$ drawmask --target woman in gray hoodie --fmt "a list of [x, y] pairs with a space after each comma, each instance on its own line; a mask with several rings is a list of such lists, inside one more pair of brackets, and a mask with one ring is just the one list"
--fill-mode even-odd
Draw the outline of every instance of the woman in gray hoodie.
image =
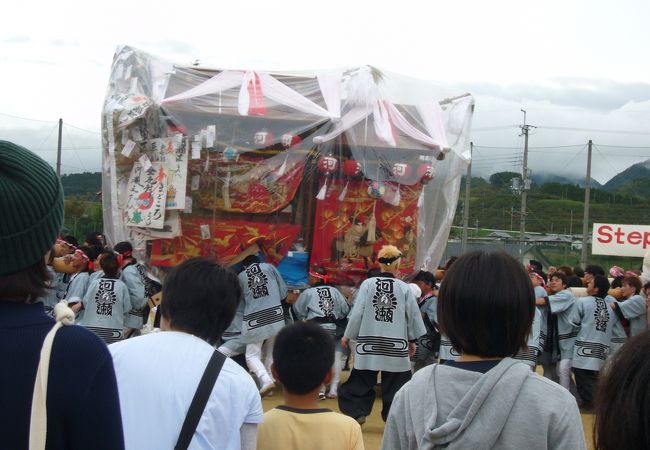
[[459, 258], [446, 275], [441, 285], [438, 303], [439, 325], [462, 355], [458, 360], [429, 366], [419, 371], [395, 396], [386, 425], [382, 446], [384, 450], [403, 449], [422, 450], [439, 448], [454, 449], [585, 449], [584, 435], [579, 411], [575, 400], [567, 390], [531, 371], [529, 367], [510, 357], [526, 346], [535, 311], [535, 299], [529, 278], [515, 259], [504, 253], [471, 252]]

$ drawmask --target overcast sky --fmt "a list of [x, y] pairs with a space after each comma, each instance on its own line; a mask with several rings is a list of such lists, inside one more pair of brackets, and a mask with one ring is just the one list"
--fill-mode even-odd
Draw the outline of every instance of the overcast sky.
[[518, 1], [341, 1], [313, 2], [284, 0], [235, 2], [214, 2], [187, 0], [180, 2], [114, 0], [110, 2], [71, 1], [49, 2], [21, 1], [4, 5], [0, 34], [0, 137], [24, 144], [54, 163], [56, 144], [56, 120], [64, 118], [63, 172], [100, 170], [99, 128], [101, 108], [114, 50], [120, 44], [131, 45], [180, 64], [200, 60], [203, 65], [222, 68], [309, 69], [370, 64], [383, 69], [444, 84], [461, 93], [470, 90], [477, 101], [472, 138], [476, 146], [474, 171], [483, 175], [502, 170], [520, 171], [523, 142], [517, 127], [524, 120], [520, 108], [528, 110], [528, 123], [538, 127], [531, 132], [529, 161], [532, 171], [582, 175], [586, 164], [586, 143], [591, 138], [595, 142], [593, 176], [602, 183], [634, 163], [650, 158], [650, 66], [648, 55], [650, 4], [647, 0], [609, 0], [524, 2]]

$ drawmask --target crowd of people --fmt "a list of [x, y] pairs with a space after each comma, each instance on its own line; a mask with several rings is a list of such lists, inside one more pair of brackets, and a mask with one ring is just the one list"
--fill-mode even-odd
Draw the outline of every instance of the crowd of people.
[[[650, 338], [647, 319], [649, 284], [643, 284], [641, 274], [613, 267], [608, 278], [600, 266], [549, 268], [547, 275], [534, 260], [526, 268], [505, 253], [471, 252], [449, 261], [439, 273], [420, 272], [401, 278], [399, 248], [383, 245], [366, 280], [346, 296], [333, 284], [324, 268], [309, 271], [310, 288], [291, 294], [278, 270], [259, 255], [247, 256], [235, 271], [203, 258], [189, 259], [171, 270], [160, 284], [135, 258], [129, 241], [107, 246], [102, 234], [94, 231], [81, 246], [72, 236], [60, 236], [64, 197], [59, 180], [46, 162], [20, 146], [0, 140], [0, 208], [13, 213], [0, 220], [0, 355], [6, 362], [0, 374], [3, 398], [0, 425], [2, 448], [93, 449], [199, 448], [248, 449], [364, 449], [361, 427], [372, 410], [379, 382], [381, 386], [384, 449], [483, 448], [586, 448], [580, 412], [596, 412], [594, 442], [597, 450], [648, 448], [650, 444], [650, 393], [648, 389]], [[263, 413], [261, 398], [272, 393], [281, 384], [285, 404]], [[150, 317], [151, 297], [161, 290], [155, 327], [144, 327]], [[337, 398], [341, 414], [319, 406], [323, 398]], [[348, 379], [341, 384], [343, 361], [352, 366]]]

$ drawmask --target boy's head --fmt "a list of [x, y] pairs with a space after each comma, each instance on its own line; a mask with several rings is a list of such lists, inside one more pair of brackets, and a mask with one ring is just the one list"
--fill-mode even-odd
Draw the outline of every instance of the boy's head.
[[436, 283], [435, 277], [432, 272], [424, 271], [420, 271], [413, 280], [413, 283], [417, 284], [420, 288], [423, 294], [426, 294], [432, 291], [435, 287], [435, 281]]
[[164, 283], [161, 307], [161, 313], [167, 328], [171, 330], [182, 331], [196, 336], [213, 345], [217, 343], [225, 330], [232, 321], [242, 296], [242, 292], [236, 273], [204, 258], [192, 258], [175, 267], [166, 278]]
[[260, 263], [260, 258], [256, 255], [248, 255], [242, 262], [243, 267], [247, 267], [253, 264]]
[[116, 253], [112, 251], [107, 251], [98, 256], [100, 266], [106, 278], [110, 278], [117, 279], [120, 267]]
[[606, 276], [600, 275], [595, 275], [592, 280], [588, 283], [587, 290], [588, 294], [596, 297], [603, 298], [607, 296], [610, 285], [609, 281]]
[[126, 241], [121, 241], [123, 242], [119, 242], [113, 246], [113, 250], [123, 256], [122, 263], [123, 264], [133, 258], [133, 248], [130, 242]]
[[331, 377], [331, 368], [334, 362], [335, 344], [330, 334], [318, 325], [312, 322], [299, 322], [282, 329], [276, 337], [273, 352], [273, 375], [278, 379], [289, 393], [303, 395], [313, 391], [318, 388]]

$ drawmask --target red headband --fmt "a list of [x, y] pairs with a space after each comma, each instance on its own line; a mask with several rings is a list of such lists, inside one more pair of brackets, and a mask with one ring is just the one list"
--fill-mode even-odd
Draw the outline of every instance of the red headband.
[[545, 286], [545, 282], [542, 276], [535, 272], [531, 272], [531, 276], [532, 275], [541, 282], [541, 286], [543, 287]]
[[122, 254], [114, 250], [115, 255], [116, 254], [118, 262], [118, 265], [121, 267], [123, 263], [124, 257]]
[[323, 275], [314, 271], [310, 271], [309, 274], [311, 276], [315, 278], [323, 280], [324, 283], [327, 284], [329, 283], [331, 279], [329, 275]]
[[80, 249], [76, 249], [75, 251], [75, 255], [81, 256], [87, 263], [89, 261], [89, 257], [81, 250]]

